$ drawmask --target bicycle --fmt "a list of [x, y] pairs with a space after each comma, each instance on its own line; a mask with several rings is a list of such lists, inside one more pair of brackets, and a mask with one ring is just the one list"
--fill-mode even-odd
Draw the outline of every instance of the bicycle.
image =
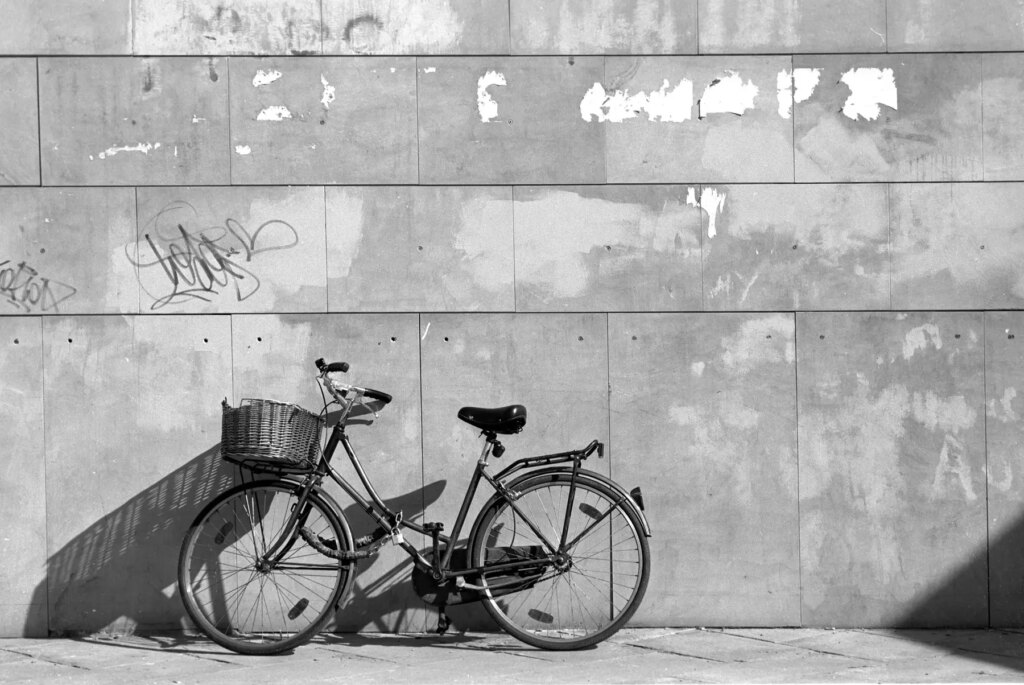
[[[318, 416], [296, 406], [257, 399], [235, 410], [225, 405], [222, 456], [255, 471], [272, 475], [232, 487], [209, 503], [194, 520], [183, 541], [178, 563], [178, 588], [189, 617], [212, 641], [241, 654], [275, 654], [306, 643], [322, 630], [352, 588], [357, 561], [374, 556], [389, 540], [413, 557], [413, 585], [424, 600], [439, 607], [439, 634], [448, 629], [447, 605], [478, 601], [504, 630], [527, 644], [546, 649], [565, 650], [589, 647], [611, 636], [631, 618], [644, 596], [650, 573], [649, 528], [639, 487], [629, 492], [607, 477], [580, 467], [590, 455], [603, 456], [603, 445], [595, 439], [583, 449], [519, 459], [493, 476], [488, 470], [489, 459], [501, 457], [506, 450], [497, 436], [519, 433], [527, 422], [523, 405], [459, 409], [458, 418], [480, 431], [484, 444], [450, 535], [443, 535], [443, 523], [416, 523], [389, 509], [372, 486], [344, 429], [354, 411], [377, 413], [393, 399], [387, 393], [342, 382], [348, 363], [317, 360], [317, 379], [324, 395], [324, 408]], [[326, 476], [338, 484], [378, 525], [374, 532], [355, 540], [340, 506], [322, 487]], [[481, 479], [495, 490], [474, 521], [465, 547], [456, 546]], [[369, 499], [338, 473], [331, 462], [339, 444], [344, 449]], [[430, 539], [430, 552], [423, 553], [404, 539], [403, 530], [411, 530]], [[321, 427], [333, 405], [340, 407], [325, 446], [321, 447]], [[284, 445], [266, 446], [266, 433]]]

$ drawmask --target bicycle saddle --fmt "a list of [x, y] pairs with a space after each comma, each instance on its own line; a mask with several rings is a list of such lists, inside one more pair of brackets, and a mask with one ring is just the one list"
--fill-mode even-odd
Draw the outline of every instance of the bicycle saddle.
[[504, 407], [490, 408], [462, 407], [458, 413], [458, 418], [471, 425], [482, 430], [505, 434], [512, 434], [520, 432], [526, 424], [526, 408], [522, 405], [516, 404]]

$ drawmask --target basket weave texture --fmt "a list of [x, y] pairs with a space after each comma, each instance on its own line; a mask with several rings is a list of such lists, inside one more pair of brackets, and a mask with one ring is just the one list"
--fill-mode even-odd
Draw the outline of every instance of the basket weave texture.
[[312, 470], [316, 464], [319, 451], [319, 439], [323, 422], [321, 418], [297, 405], [262, 399], [243, 399], [239, 407], [233, 409], [225, 400], [222, 404], [222, 429], [221, 454], [224, 459], [254, 470], [289, 472], [307, 472]]

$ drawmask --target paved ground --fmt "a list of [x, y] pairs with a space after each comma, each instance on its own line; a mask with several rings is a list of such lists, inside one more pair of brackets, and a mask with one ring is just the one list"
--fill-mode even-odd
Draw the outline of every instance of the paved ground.
[[389, 683], [515, 683], [794, 682], [1024, 682], [1024, 631], [917, 631], [780, 629], [762, 630], [643, 629], [622, 631], [609, 641], [591, 650], [563, 654], [534, 650], [503, 634], [471, 633], [443, 637], [407, 635], [326, 635], [286, 656], [246, 657], [227, 652], [207, 641], [178, 634], [105, 638], [0, 640], [0, 681], [24, 683], [287, 683], [332, 682]]

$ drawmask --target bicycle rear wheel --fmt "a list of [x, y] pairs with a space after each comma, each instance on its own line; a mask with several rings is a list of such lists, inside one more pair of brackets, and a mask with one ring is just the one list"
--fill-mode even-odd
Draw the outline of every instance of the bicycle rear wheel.
[[[178, 569], [179, 592], [192, 622], [217, 643], [242, 654], [272, 654], [286, 651], [311, 639], [321, 629], [340, 604], [353, 565], [321, 555], [295, 530], [289, 533], [286, 528], [301, 493], [297, 484], [286, 481], [258, 481], [233, 488], [215, 499], [200, 513], [183, 540]], [[314, 490], [305, 503], [301, 524], [330, 549], [351, 550], [353, 546], [350, 530], [336, 510]], [[289, 536], [270, 562], [264, 556], [286, 532]]]
[[[479, 584], [495, 590], [484, 592], [483, 606], [503, 629], [524, 642], [544, 649], [565, 650], [589, 647], [611, 636], [629, 620], [643, 599], [650, 572], [649, 547], [640, 522], [611, 489], [596, 480], [579, 475], [569, 516], [567, 544], [556, 562], [546, 561], [519, 571], [519, 589], [510, 594], [501, 594], [500, 585], [510, 586], [510, 571], [483, 572]], [[528, 475], [508, 487], [520, 494], [514, 503], [521, 515], [503, 498], [492, 500], [479, 515], [471, 536], [471, 558], [473, 567], [515, 560], [531, 559], [538, 560], [551, 554], [545, 539], [558, 551], [569, 503], [572, 474], [562, 472], [533, 477]], [[528, 518], [543, 536], [538, 536], [526, 522]]]

